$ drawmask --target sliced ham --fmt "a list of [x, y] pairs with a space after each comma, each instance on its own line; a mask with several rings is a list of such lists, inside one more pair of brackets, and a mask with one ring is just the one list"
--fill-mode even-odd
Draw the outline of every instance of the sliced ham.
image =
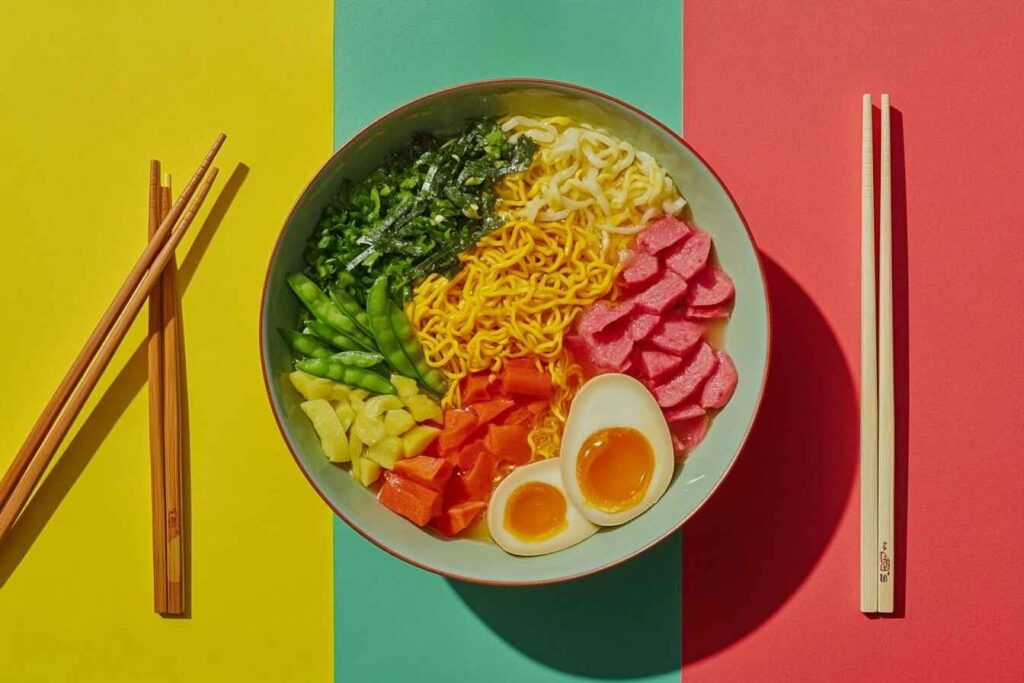
[[705, 414], [685, 420], [675, 422], [670, 425], [670, 431], [677, 458], [680, 458], [694, 449], [705, 437], [709, 423], [709, 419]]
[[629, 320], [628, 327], [631, 335], [635, 341], [640, 341], [648, 337], [658, 324], [661, 319], [658, 315], [649, 313], [637, 313]]
[[684, 363], [681, 356], [665, 353], [656, 349], [642, 349], [639, 354], [639, 370], [647, 377], [655, 382], [659, 382], [677, 370]]
[[592, 340], [586, 340], [591, 352], [591, 358], [595, 366], [603, 370], [613, 372], [625, 372], [630, 369], [630, 358], [633, 348], [633, 339], [625, 328], [617, 328], [614, 330], [601, 333]]
[[631, 303], [648, 312], [661, 314], [667, 310], [686, 295], [687, 283], [683, 278], [670, 271], [666, 271], [654, 284], [632, 298], [626, 303]]
[[706, 343], [702, 343], [700, 347], [686, 363], [680, 373], [666, 383], [656, 386], [652, 392], [659, 405], [664, 408], [671, 408], [679, 404], [694, 394], [714, 371], [718, 361], [712, 348]]
[[716, 320], [729, 318], [731, 314], [731, 306], [729, 302], [711, 306], [686, 306], [684, 310], [685, 317], [694, 320]]
[[637, 250], [653, 256], [687, 238], [691, 231], [686, 224], [671, 216], [665, 216], [649, 225], [638, 234], [634, 244]]
[[690, 281], [690, 286], [686, 294], [685, 302], [690, 306], [710, 306], [717, 305], [729, 300], [736, 293], [732, 279], [717, 265], [711, 264]]
[[624, 283], [631, 287], [642, 287], [652, 283], [658, 275], [660, 268], [658, 260], [655, 256], [642, 252], [636, 251], [627, 258], [620, 275]]
[[664, 411], [665, 418], [668, 423], [672, 423], [690, 419], [705, 415], [706, 413], [705, 409], [699, 405], [694, 403], [688, 403]]
[[704, 330], [701, 325], [685, 319], [677, 314], [665, 316], [660, 323], [649, 336], [648, 341], [662, 351], [681, 356], [694, 347], [702, 339]]
[[614, 305], [604, 301], [598, 301], [589, 307], [579, 316], [577, 326], [580, 335], [586, 340], [591, 340], [594, 336], [610, 327], [615, 323], [630, 315], [634, 308], [634, 304], [629, 301]]
[[720, 350], [714, 352], [719, 362], [714, 372], [708, 379], [703, 388], [700, 400], [700, 405], [705, 408], [712, 409], [722, 408], [731, 398], [735, 390], [738, 380], [738, 374], [734, 364], [727, 352]]
[[692, 235], [684, 242], [666, 253], [665, 263], [667, 267], [685, 279], [689, 280], [704, 268], [707, 263], [711, 248], [712, 242], [711, 236], [707, 233], [699, 230], [694, 230]]

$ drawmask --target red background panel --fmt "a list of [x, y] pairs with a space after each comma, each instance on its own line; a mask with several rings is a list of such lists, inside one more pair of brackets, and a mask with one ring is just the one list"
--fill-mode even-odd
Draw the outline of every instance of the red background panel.
[[[684, 679], [698, 680], [1024, 680], [1021, 634], [1024, 630], [1024, 480], [1021, 387], [1024, 382], [1024, 232], [1020, 206], [1024, 188], [1024, 3], [756, 2], [717, 0], [685, 4], [685, 136], [712, 164], [738, 200], [766, 259], [773, 319], [772, 363], [764, 405], [748, 446], [720, 491], [686, 528], [684, 560]], [[897, 421], [897, 615], [872, 619], [858, 612], [859, 159], [861, 94], [890, 92], [894, 111], [894, 253]]]

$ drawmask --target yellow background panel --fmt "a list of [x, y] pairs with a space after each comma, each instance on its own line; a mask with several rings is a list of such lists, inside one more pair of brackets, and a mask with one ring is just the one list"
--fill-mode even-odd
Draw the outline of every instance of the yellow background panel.
[[257, 335], [259, 294], [270, 249], [294, 197], [331, 148], [331, 2], [144, 2], [4, 2], [0, 8], [0, 356], [5, 360], [0, 399], [0, 465], [5, 467], [145, 243], [148, 159], [160, 158], [178, 190], [220, 130], [229, 135], [217, 164], [222, 172], [204, 211], [179, 250], [191, 419], [192, 618], [162, 619], [152, 612], [152, 589], [144, 312], [115, 358], [38, 494], [0, 550], [0, 681], [244, 680], [329, 680], [332, 673], [330, 515], [294, 466], [271, 418], [260, 376]]

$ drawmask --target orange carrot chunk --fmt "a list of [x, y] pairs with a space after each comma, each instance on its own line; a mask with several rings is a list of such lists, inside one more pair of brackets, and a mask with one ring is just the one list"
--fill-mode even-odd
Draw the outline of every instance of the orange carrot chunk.
[[400, 460], [394, 464], [394, 472], [436, 491], [442, 491], [453, 473], [453, 465], [445, 459], [420, 455], [416, 457]]
[[482, 439], [470, 442], [454, 453], [448, 455], [446, 458], [455, 468], [461, 471], [466, 472], [470, 470], [476, 462], [481, 451], [486, 450]]
[[446, 456], [458, 449], [471, 435], [477, 425], [477, 417], [475, 413], [467, 409], [450, 409], [445, 411], [443, 428], [437, 440], [439, 453]]
[[491, 422], [500, 415], [515, 405], [514, 401], [510, 399], [495, 399], [493, 400], [476, 403], [469, 407], [476, 414], [478, 427], [483, 426]]
[[488, 432], [483, 444], [499, 459], [518, 465], [528, 463], [532, 456], [532, 450], [528, 441], [529, 428], [522, 425], [497, 425], [493, 424], [488, 427]]
[[451, 479], [446, 495], [446, 499], [454, 503], [463, 502], [469, 500], [486, 500], [492, 490], [493, 482], [497, 467], [497, 459], [487, 449], [480, 449], [476, 461], [468, 471], [461, 472]]
[[454, 505], [445, 510], [438, 516], [433, 519], [432, 526], [441, 533], [447, 536], [453, 536], [468, 527], [482, 510], [486, 507], [486, 503], [482, 501], [466, 501]]
[[535, 415], [529, 408], [524, 406], [516, 409], [506, 414], [501, 422], [505, 425], [519, 425], [528, 426], [533, 422]]
[[533, 401], [527, 404], [527, 407], [534, 416], [539, 416], [549, 409], [550, 405], [550, 401], [542, 400], [540, 401]]
[[502, 389], [506, 394], [529, 396], [541, 398], [550, 398], [553, 393], [552, 381], [548, 373], [536, 369], [506, 364], [503, 368], [500, 379]]
[[490, 373], [479, 373], [470, 375], [463, 380], [462, 395], [462, 400], [464, 404], [468, 404], [488, 400], [492, 397], [490, 389], [493, 377]]
[[392, 472], [386, 472], [384, 479], [384, 483], [378, 493], [378, 499], [381, 504], [417, 525], [421, 527], [425, 525], [442, 511], [442, 497], [440, 493]]

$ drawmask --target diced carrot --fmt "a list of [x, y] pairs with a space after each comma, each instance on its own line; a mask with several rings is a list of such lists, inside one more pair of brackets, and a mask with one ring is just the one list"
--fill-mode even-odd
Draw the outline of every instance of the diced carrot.
[[464, 404], [468, 404], [487, 400], [492, 398], [490, 389], [493, 379], [493, 375], [489, 373], [478, 373], [467, 376], [463, 381], [462, 392], [462, 400]]
[[524, 406], [517, 409], [506, 414], [502, 420], [502, 424], [509, 425], [530, 425], [535, 418], [534, 414], [529, 408]]
[[432, 526], [441, 533], [447, 536], [453, 536], [468, 527], [482, 510], [486, 507], [486, 503], [482, 501], [475, 501], [471, 500], [456, 504], [443, 511], [440, 515], [433, 519]]
[[471, 435], [477, 425], [477, 415], [468, 409], [450, 409], [445, 411], [443, 428], [437, 440], [439, 453], [446, 456], [460, 447]]
[[481, 451], [486, 450], [482, 438], [467, 444], [453, 454], [449, 454], [446, 458], [454, 467], [463, 472], [470, 470], [475, 463]]
[[546, 400], [541, 400], [539, 401], [533, 401], [527, 404], [527, 407], [534, 416], [540, 416], [550, 408], [550, 402]]
[[456, 503], [471, 500], [486, 500], [490, 493], [493, 486], [497, 463], [495, 456], [485, 449], [481, 449], [475, 462], [469, 470], [461, 472], [451, 479], [445, 495], [446, 502]]
[[491, 424], [484, 442], [488, 450], [494, 454], [498, 459], [516, 464], [524, 464], [532, 458], [532, 450], [528, 442], [529, 429], [522, 425], [499, 425]]
[[542, 398], [550, 398], [553, 392], [552, 382], [549, 374], [531, 367], [527, 368], [505, 364], [500, 377], [502, 390], [509, 394], [531, 396]]
[[515, 405], [514, 401], [510, 399], [495, 399], [488, 401], [475, 403], [469, 407], [477, 415], [477, 426], [481, 427], [491, 422], [504, 412]]
[[445, 459], [425, 456], [418, 456], [397, 461], [394, 466], [393, 472], [399, 474], [436, 491], [442, 491], [453, 473], [453, 465]]
[[378, 493], [378, 499], [381, 504], [421, 527], [425, 525], [442, 511], [442, 497], [440, 493], [392, 472], [386, 472], [384, 479], [384, 483]]

